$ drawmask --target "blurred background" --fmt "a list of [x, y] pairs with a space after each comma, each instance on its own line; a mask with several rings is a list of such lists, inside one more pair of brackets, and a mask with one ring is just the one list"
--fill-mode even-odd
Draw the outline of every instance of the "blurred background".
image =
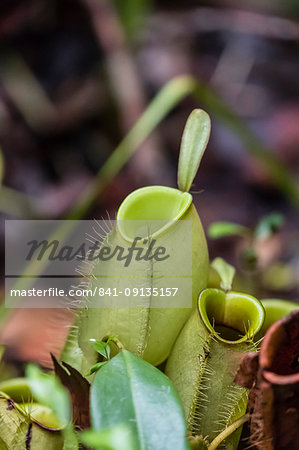
[[[0, 174], [2, 185], [0, 191], [2, 279], [1, 286], [2, 298], [4, 287], [4, 219], [114, 218], [120, 202], [134, 189], [151, 184], [176, 186], [176, 171], [181, 136], [187, 117], [194, 107], [204, 108], [212, 118], [211, 139], [192, 190], [197, 208], [207, 233], [211, 259], [219, 255], [237, 267], [236, 288], [263, 298], [282, 298], [298, 301], [299, 277], [298, 177], [299, 169], [299, 4], [297, 0], [212, 0], [208, 1], [94, 0], [1, 0], [0, 7]], [[45, 365], [49, 364], [49, 351], [59, 352], [72, 317], [71, 311], [41, 310], [6, 311], [2, 304], [0, 316], [0, 343], [7, 345], [7, 361], [38, 361]], [[196, 88], [180, 95], [181, 84], [170, 81], [183, 75], [195, 77]], [[132, 135], [122, 141], [149, 106], [150, 111]], [[154, 100], [165, 84], [168, 88], [157, 105]], [[209, 227], [219, 221], [229, 221], [243, 226], [222, 225]], [[211, 273], [210, 285], [218, 283]]]

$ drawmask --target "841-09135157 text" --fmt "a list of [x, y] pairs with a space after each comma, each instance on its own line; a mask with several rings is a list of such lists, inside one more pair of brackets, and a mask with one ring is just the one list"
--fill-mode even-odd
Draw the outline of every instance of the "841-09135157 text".
[[128, 287], [121, 290], [114, 287], [108, 288], [95, 287], [94, 289], [73, 288], [66, 290], [55, 287], [50, 287], [46, 289], [39, 289], [35, 288], [27, 289], [11, 289], [9, 294], [13, 297], [41, 297], [45, 296], [54, 297], [63, 297], [68, 296], [72, 297], [81, 296], [90, 297], [101, 296], [110, 296], [117, 297], [123, 295], [127, 297], [131, 296], [136, 297], [136, 296], [145, 297], [172, 297], [176, 296], [178, 292], [178, 288], [174, 287], [163, 287], [159, 288], [143, 287]]

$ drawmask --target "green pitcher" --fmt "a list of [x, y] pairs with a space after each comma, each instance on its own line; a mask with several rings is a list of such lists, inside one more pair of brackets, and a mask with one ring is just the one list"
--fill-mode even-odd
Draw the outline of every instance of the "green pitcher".
[[[98, 355], [89, 340], [103, 340], [115, 335], [125, 348], [156, 366], [167, 358], [177, 336], [190, 314], [202, 289], [206, 288], [208, 273], [208, 250], [202, 225], [192, 201], [192, 196], [189, 191], [208, 141], [210, 132], [210, 121], [208, 115], [200, 110], [194, 110], [188, 119], [182, 139], [178, 173], [178, 189], [162, 186], [152, 186], [139, 189], [131, 193], [123, 202], [118, 210], [115, 223], [111, 230], [103, 239], [102, 247], [129, 249], [134, 244], [136, 253], [148, 250], [150, 245], [154, 242], [154, 250], [165, 248], [170, 257], [159, 260], [137, 260], [132, 258], [126, 267], [125, 261], [112, 259], [104, 264], [100, 261], [93, 265], [88, 273], [89, 287], [100, 289], [104, 298], [88, 299], [78, 312], [76, 321], [70, 332], [68, 340], [60, 358], [85, 373], [98, 361]], [[177, 295], [165, 300], [166, 292], [172, 295], [176, 289]], [[94, 307], [97, 301], [103, 301], [102, 307]], [[177, 308], [175, 302], [179, 298], [183, 301]], [[127, 305], [133, 300], [133, 308]], [[111, 291], [118, 296], [109, 295]], [[150, 295], [142, 295], [147, 291]], [[139, 240], [134, 243], [137, 235]]]
[[[181, 398], [189, 431], [192, 437], [201, 436], [209, 444], [226, 429], [245, 414], [247, 403], [247, 390], [234, 383], [234, 378], [245, 353], [256, 349], [252, 339], [262, 326], [264, 318], [264, 312], [262, 304], [255, 298], [246, 294], [230, 291], [230, 284], [223, 283], [223, 289], [206, 289], [200, 294], [197, 306], [179, 336], [167, 362], [166, 373], [173, 382]], [[225, 449], [236, 449], [241, 431], [240, 427], [225, 439]]]

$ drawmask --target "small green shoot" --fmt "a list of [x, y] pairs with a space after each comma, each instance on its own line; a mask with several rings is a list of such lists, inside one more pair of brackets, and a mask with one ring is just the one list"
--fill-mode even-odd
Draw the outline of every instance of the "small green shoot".
[[84, 376], [87, 377], [85, 376], [90, 376], [96, 372], [109, 361], [107, 360], [105, 361], [104, 361], [97, 363], [92, 366], [91, 365], [90, 371]]
[[221, 279], [220, 287], [225, 291], [230, 291], [232, 288], [232, 284], [235, 274], [235, 268], [231, 265], [227, 263], [224, 259], [217, 257], [219, 258], [215, 258], [211, 264], [211, 267], [217, 272]]
[[91, 341], [96, 352], [98, 352], [104, 359], [105, 357], [105, 361], [102, 361], [95, 364], [90, 368], [90, 371], [84, 376], [90, 376], [94, 373], [98, 371], [102, 366], [106, 364], [109, 359], [110, 361], [111, 351], [109, 343], [113, 341], [117, 340], [116, 336], [111, 336], [105, 341], [98, 341], [94, 339], [90, 339], [90, 343]]

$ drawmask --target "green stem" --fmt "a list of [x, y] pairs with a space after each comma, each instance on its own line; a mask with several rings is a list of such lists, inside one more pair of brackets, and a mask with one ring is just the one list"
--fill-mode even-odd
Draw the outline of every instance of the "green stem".
[[208, 450], [215, 450], [220, 444], [223, 441], [241, 426], [249, 420], [249, 414], [246, 414], [240, 418], [230, 425], [217, 436], [211, 443], [208, 447]]

